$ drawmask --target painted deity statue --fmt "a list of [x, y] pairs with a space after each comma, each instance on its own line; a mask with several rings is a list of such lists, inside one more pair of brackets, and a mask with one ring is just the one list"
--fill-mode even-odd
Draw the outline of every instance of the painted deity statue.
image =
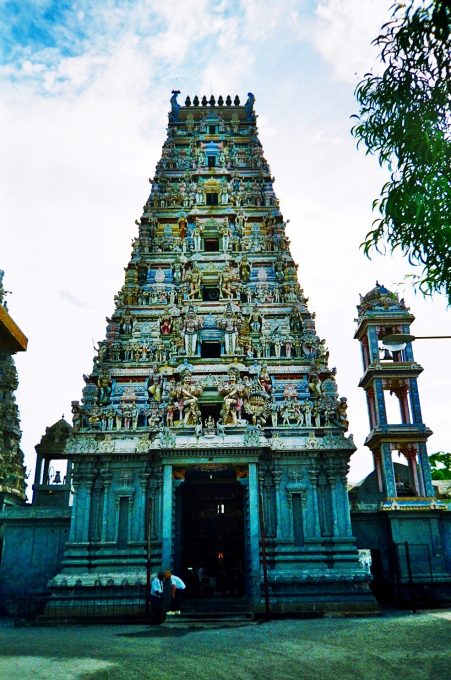
[[229, 379], [228, 383], [219, 385], [218, 392], [224, 397], [224, 404], [221, 413], [222, 422], [223, 422], [225, 426], [233, 426], [237, 424], [238, 418], [238, 413], [240, 412], [243, 405], [243, 401], [247, 395], [247, 391], [243, 383], [239, 382], [239, 375], [238, 371], [231, 370], [229, 374]]
[[183, 333], [186, 356], [192, 356], [196, 354], [197, 347], [198, 333], [203, 324], [203, 320], [202, 317], [198, 317], [196, 313], [193, 305], [189, 305], [188, 311], [186, 313], [183, 324]]
[[185, 371], [181, 381], [177, 386], [173, 394], [176, 400], [176, 404], [179, 409], [181, 424], [188, 426], [195, 425], [199, 422], [201, 415], [198, 404], [199, 398], [202, 393], [202, 387], [192, 385], [191, 378], [191, 374], [189, 371]]
[[219, 320], [218, 325], [224, 332], [224, 337], [225, 351], [226, 355], [232, 355], [235, 353], [238, 335], [236, 318], [231, 305], [229, 302], [223, 317]]

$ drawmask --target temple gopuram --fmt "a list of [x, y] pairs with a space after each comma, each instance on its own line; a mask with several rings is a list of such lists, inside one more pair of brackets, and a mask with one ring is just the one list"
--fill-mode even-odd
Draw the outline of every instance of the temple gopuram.
[[[24, 456], [20, 447], [21, 435], [19, 412], [14, 394], [18, 386], [18, 378], [13, 356], [17, 352], [26, 351], [28, 340], [9, 314], [6, 302], [6, 292], [3, 285], [4, 270], [0, 270], [0, 511], [9, 507], [25, 504], [26, 487], [25, 480], [26, 473], [24, 463]], [[0, 526], [0, 548], [2, 531]]]
[[355, 448], [348, 426], [345, 397], [338, 397], [335, 368], [329, 366], [326, 342], [316, 334], [315, 319], [298, 280], [284, 221], [258, 134], [252, 93], [241, 106], [239, 98], [187, 98], [184, 106], [178, 105], [178, 91], [173, 92], [166, 140], [137, 229], [123, 285], [115, 297], [115, 306], [79, 401], [72, 401], [73, 429], [64, 450], [72, 468], [72, 482], [75, 492], [70, 532], [61, 569], [52, 582], [52, 606], [70, 593], [78, 601], [108, 594], [119, 598], [123, 586], [140, 589], [146, 582], [146, 569], [170, 568], [187, 582], [187, 598], [237, 598], [256, 613], [269, 603], [273, 611], [369, 610], [374, 606], [367, 567], [361, 564], [352, 533], [346, 483], [349, 459]]
[[[24, 620], [144, 620], [149, 613], [150, 574], [169, 569], [186, 583], [182, 612], [199, 618], [294, 614], [369, 614], [378, 611], [379, 603], [413, 608], [449, 602], [451, 578], [451, 524], [447, 501], [436, 497], [425, 445], [432, 431], [423, 423], [417, 380], [423, 368], [414, 360], [409, 332], [414, 318], [399, 296], [378, 284], [359, 300], [356, 336], [362, 348], [363, 374], [360, 384], [366, 395], [371, 429], [365, 443], [373, 454], [374, 471], [348, 491], [347, 475], [350, 458], [356, 449], [349, 428], [346, 397], [340, 396], [326, 341], [316, 333], [315, 316], [299, 282], [271, 173], [259, 139], [252, 93], [242, 105], [238, 97], [187, 98], [183, 107], [173, 90], [166, 139], [137, 228], [121, 289], [117, 292], [104, 337], [98, 341], [92, 367], [88, 367], [80, 397], [72, 401], [72, 426], [62, 418], [46, 429], [37, 447], [32, 503], [26, 504], [17, 410], [11, 396], [17, 381], [10, 356], [0, 355], [3, 449], [0, 453], [0, 498], [6, 506], [0, 513], [0, 613], [13, 613]], [[384, 348], [384, 342], [403, 333], [407, 343]]]

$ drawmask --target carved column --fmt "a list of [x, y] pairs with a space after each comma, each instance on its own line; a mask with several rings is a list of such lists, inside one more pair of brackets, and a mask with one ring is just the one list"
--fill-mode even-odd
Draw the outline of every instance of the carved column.
[[112, 480], [113, 476], [108, 467], [105, 467], [101, 474], [104, 489], [103, 502], [102, 518], [101, 533], [101, 542], [104, 543], [108, 541], [108, 526], [109, 510], [111, 499], [111, 488]]
[[163, 496], [162, 519], [162, 565], [164, 569], [169, 569], [171, 565], [172, 543], [172, 530], [173, 532], [172, 521], [173, 491], [173, 484], [172, 465], [166, 464], [163, 467]]
[[375, 471], [378, 484], [378, 489], [380, 493], [383, 493], [384, 489], [383, 475], [382, 468], [382, 462], [380, 449], [375, 449], [373, 452], [373, 458]]
[[412, 448], [404, 449], [401, 451], [406, 459], [407, 460], [411, 485], [417, 495], [421, 495], [420, 487], [417, 469], [416, 450], [413, 446]]
[[424, 496], [430, 497], [434, 497], [435, 494], [433, 485], [432, 484], [432, 480], [430, 466], [427, 453], [426, 444], [422, 442], [418, 444], [418, 455], [419, 463], [422, 474], [423, 490]]
[[340, 535], [339, 521], [337, 508], [336, 487], [336, 476], [333, 469], [327, 472], [327, 480], [329, 484], [330, 490], [331, 503], [332, 519], [332, 534], [334, 537]]
[[80, 487], [83, 477], [78, 465], [77, 464], [72, 476], [72, 483], [74, 491], [73, 503], [72, 508], [69, 541], [71, 543], [76, 543], [79, 533], [80, 511], [79, 507], [80, 499]]
[[259, 602], [260, 598], [260, 537], [259, 514], [258, 481], [257, 463], [249, 463], [249, 494], [248, 498], [249, 504], [249, 523], [250, 545], [251, 571], [252, 575], [251, 579], [252, 583], [252, 596], [254, 602]]
[[342, 508], [342, 516], [344, 521], [344, 525], [342, 529], [343, 534], [347, 537], [352, 537], [353, 533], [351, 521], [349, 499], [347, 487], [347, 476], [349, 469], [348, 459], [344, 460], [337, 460], [334, 466], [336, 478], [335, 483], [335, 487], [340, 504]]
[[273, 472], [273, 476], [275, 488], [276, 512], [276, 537], [280, 540], [283, 536], [282, 528], [281, 509], [281, 500], [280, 496], [281, 492], [281, 485], [282, 471], [279, 466], [276, 466]]
[[163, 476], [161, 466], [152, 473], [149, 482], [149, 497], [152, 501], [151, 526], [151, 539], [156, 540], [161, 537], [162, 515], [162, 492]]
[[138, 517], [139, 525], [138, 523], [137, 529], [136, 540], [143, 543], [146, 539], [146, 523], [148, 516], [148, 499], [151, 494], [146, 493], [148, 486], [149, 472], [146, 468], [138, 473], [139, 489], [138, 507], [141, 507], [141, 511]]
[[312, 492], [313, 520], [314, 537], [321, 538], [321, 533], [319, 511], [318, 495], [317, 490], [318, 476], [319, 472], [316, 466], [311, 467], [307, 470], [311, 484]]
[[381, 454], [383, 474], [384, 474], [385, 492], [387, 497], [396, 497], [397, 494], [392, 461], [391, 448], [389, 443], [381, 443]]

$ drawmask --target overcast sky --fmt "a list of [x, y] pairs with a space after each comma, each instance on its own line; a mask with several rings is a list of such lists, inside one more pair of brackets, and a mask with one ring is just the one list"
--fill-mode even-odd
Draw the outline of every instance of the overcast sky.
[[[401, 293], [417, 318], [412, 331], [418, 335], [451, 334], [450, 316], [443, 297], [423, 301], [402, 278], [411, 270], [405, 258], [376, 256], [370, 262], [358, 248], [375, 217], [370, 207], [386, 177], [375, 159], [357, 150], [349, 131], [356, 108], [353, 91], [360, 77], [377, 64], [377, 55], [370, 43], [387, 17], [391, 0], [128, 0], [64, 1], [38, 0], [0, 0], [0, 149], [0, 203], [1, 237], [0, 268], [4, 269], [10, 313], [29, 338], [29, 351], [16, 357], [21, 385], [17, 393], [23, 432], [22, 446], [30, 469], [34, 463], [34, 447], [48, 427], [64, 414], [70, 421], [70, 401], [81, 398], [82, 374], [92, 371], [93, 342], [105, 337], [105, 318], [113, 312], [113, 296], [121, 286], [136, 227], [165, 138], [170, 91], [177, 86], [182, 103], [187, 95], [239, 95], [244, 102], [248, 91], [255, 92], [260, 138], [273, 174], [295, 261], [299, 264], [299, 280], [317, 317], [317, 332], [327, 340], [341, 395], [348, 397], [350, 424], [358, 449], [352, 460], [350, 479], [356, 481], [373, 468], [363, 441], [368, 431], [365, 394], [356, 386], [362, 371], [359, 345], [353, 338], [359, 293], [365, 294], [377, 281]], [[451, 341], [417, 341], [414, 354], [425, 370], [419, 380], [424, 420], [434, 432], [428, 451], [449, 450], [450, 433], [448, 361]]]

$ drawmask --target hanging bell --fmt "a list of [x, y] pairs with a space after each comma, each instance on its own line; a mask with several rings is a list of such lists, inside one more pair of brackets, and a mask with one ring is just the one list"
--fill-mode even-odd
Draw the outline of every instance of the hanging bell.
[[55, 476], [53, 482], [56, 484], [61, 484], [61, 474], [59, 470], [58, 469], [55, 473]]

